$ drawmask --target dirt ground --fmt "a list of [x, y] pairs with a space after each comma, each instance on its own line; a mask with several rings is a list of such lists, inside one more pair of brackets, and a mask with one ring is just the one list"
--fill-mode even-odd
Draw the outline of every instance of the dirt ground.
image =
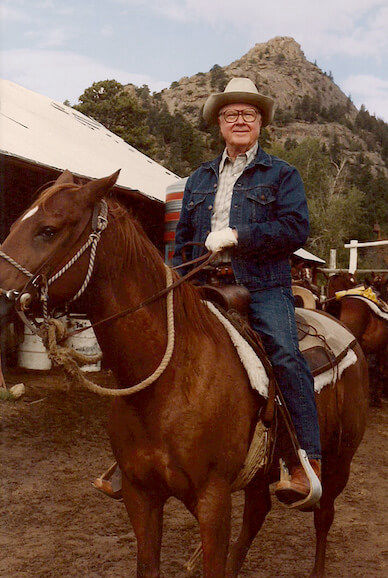
[[[0, 402], [1, 428], [0, 462], [1, 468], [0, 576], [9, 578], [24, 577], [67, 577], [110, 578], [136, 575], [136, 548], [135, 539], [123, 505], [101, 495], [91, 485], [91, 480], [111, 464], [112, 458], [105, 428], [108, 401], [82, 390], [65, 392], [60, 374], [14, 370], [6, 376], [9, 385], [23, 381], [26, 386], [26, 395], [17, 402]], [[337, 514], [329, 538], [327, 561], [327, 577], [371, 577], [384, 576], [384, 550], [388, 551], [387, 543], [384, 539], [384, 500], [386, 494], [383, 451], [386, 433], [384, 426], [387, 407], [386, 402], [381, 409], [371, 409], [368, 429], [354, 461], [348, 486], [337, 501]], [[251, 549], [242, 571], [241, 576], [266, 578], [281, 577], [295, 578], [307, 576], [312, 566], [314, 543], [312, 514], [289, 512], [273, 499], [273, 508]], [[165, 577], [185, 577], [185, 564], [198, 542], [198, 532], [195, 521], [178, 501], [170, 500], [166, 505], [162, 557], [162, 572]], [[241, 519], [242, 493], [234, 498], [234, 533]], [[92, 375], [100, 383], [109, 384], [110, 378], [106, 372]]]

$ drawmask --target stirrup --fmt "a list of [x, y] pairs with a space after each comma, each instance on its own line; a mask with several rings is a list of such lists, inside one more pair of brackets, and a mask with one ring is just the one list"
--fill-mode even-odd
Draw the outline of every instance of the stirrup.
[[[304, 449], [298, 449], [297, 453], [298, 453], [299, 460], [308, 478], [310, 486], [309, 494], [303, 499], [286, 505], [288, 508], [297, 509], [304, 511], [308, 511], [317, 506], [322, 494], [322, 488], [321, 483], [318, 477], [315, 473], [310, 463], [306, 453]], [[280, 458], [280, 480], [290, 480], [290, 476], [287, 468], [283, 460]]]
[[[92, 486], [106, 496], [111, 498], [119, 502], [123, 500], [121, 493], [121, 483], [119, 488], [113, 486], [117, 486], [117, 482], [112, 481], [114, 475], [119, 467], [117, 462], [114, 462], [102, 475], [97, 478], [92, 482]], [[109, 483], [110, 489], [108, 492], [104, 487], [104, 483]]]

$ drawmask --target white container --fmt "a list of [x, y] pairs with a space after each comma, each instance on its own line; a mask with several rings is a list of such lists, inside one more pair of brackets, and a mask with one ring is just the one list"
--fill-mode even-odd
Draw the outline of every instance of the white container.
[[[46, 370], [51, 369], [52, 365], [42, 341], [41, 338], [31, 332], [29, 328], [25, 326], [24, 340], [19, 347], [18, 354], [18, 366], [29, 369]], [[64, 345], [72, 347], [77, 351], [87, 356], [100, 354], [101, 352], [93, 330], [90, 326], [90, 321], [82, 316], [75, 316], [71, 315], [67, 322], [68, 330], [70, 331], [85, 327], [90, 327], [78, 335], [72, 336]], [[101, 361], [91, 365], [82, 366], [81, 370], [87, 372], [101, 371]], [[38, 323], [43, 320], [37, 319]]]
[[[18, 366], [29, 369], [46, 370], [50, 370], [52, 365], [41, 338], [31, 332], [32, 331], [25, 325], [24, 336], [24, 340], [20, 345], [18, 351]], [[37, 321], [43, 321], [38, 319]]]
[[[91, 324], [89, 320], [82, 316], [70, 315], [68, 322], [68, 329], [71, 331], [86, 327], [90, 327], [81, 333], [70, 337], [66, 344], [67, 346], [71, 346], [78, 352], [86, 356], [94, 356], [102, 353], [98, 343], [94, 331], [90, 326]], [[89, 372], [101, 371], [101, 360], [96, 363], [91, 365], [86, 365], [81, 367], [82, 371]]]

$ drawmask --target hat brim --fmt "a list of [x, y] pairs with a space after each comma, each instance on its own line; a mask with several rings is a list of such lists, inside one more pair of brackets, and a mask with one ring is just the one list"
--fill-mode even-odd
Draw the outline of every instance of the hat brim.
[[262, 117], [262, 125], [263, 127], [267, 125], [273, 120], [274, 108], [274, 102], [271, 98], [258, 93], [257, 94], [244, 92], [224, 92], [210, 95], [206, 101], [203, 110], [203, 117], [208, 124], [217, 124], [219, 109], [228, 104], [239, 103], [250, 104], [255, 106], [260, 110]]

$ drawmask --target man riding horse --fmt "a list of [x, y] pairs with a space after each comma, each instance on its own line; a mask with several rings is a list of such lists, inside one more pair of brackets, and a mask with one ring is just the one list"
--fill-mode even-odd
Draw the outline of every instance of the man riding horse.
[[[308, 209], [302, 180], [297, 170], [286, 162], [265, 152], [258, 143], [261, 128], [266, 126], [272, 121], [274, 101], [260, 93], [249, 78], [232, 78], [223, 92], [210, 95], [204, 106], [203, 115], [208, 124], [218, 124], [226, 146], [222, 154], [212, 161], [202, 164], [189, 178], [186, 184], [180, 218], [176, 231], [174, 265], [182, 265], [182, 251], [188, 242], [205, 243], [208, 250], [219, 254], [218, 260], [231, 269], [235, 282], [246, 287], [250, 293], [250, 322], [261, 337], [292, 419], [300, 445], [306, 452], [314, 472], [320, 477], [321, 452], [317, 412], [314, 397], [313, 378], [306, 362], [299, 350], [291, 286], [290, 255], [305, 243], [309, 232]], [[310, 483], [304, 469], [298, 462], [290, 467], [291, 480], [280, 480], [275, 491], [278, 499], [289, 504], [302, 500], [310, 493]], [[116, 498], [120, 496], [120, 480], [117, 469], [115, 476], [106, 475], [96, 480], [95, 485], [104, 492]], [[185, 250], [187, 260], [200, 256], [200, 246], [194, 245]]]

